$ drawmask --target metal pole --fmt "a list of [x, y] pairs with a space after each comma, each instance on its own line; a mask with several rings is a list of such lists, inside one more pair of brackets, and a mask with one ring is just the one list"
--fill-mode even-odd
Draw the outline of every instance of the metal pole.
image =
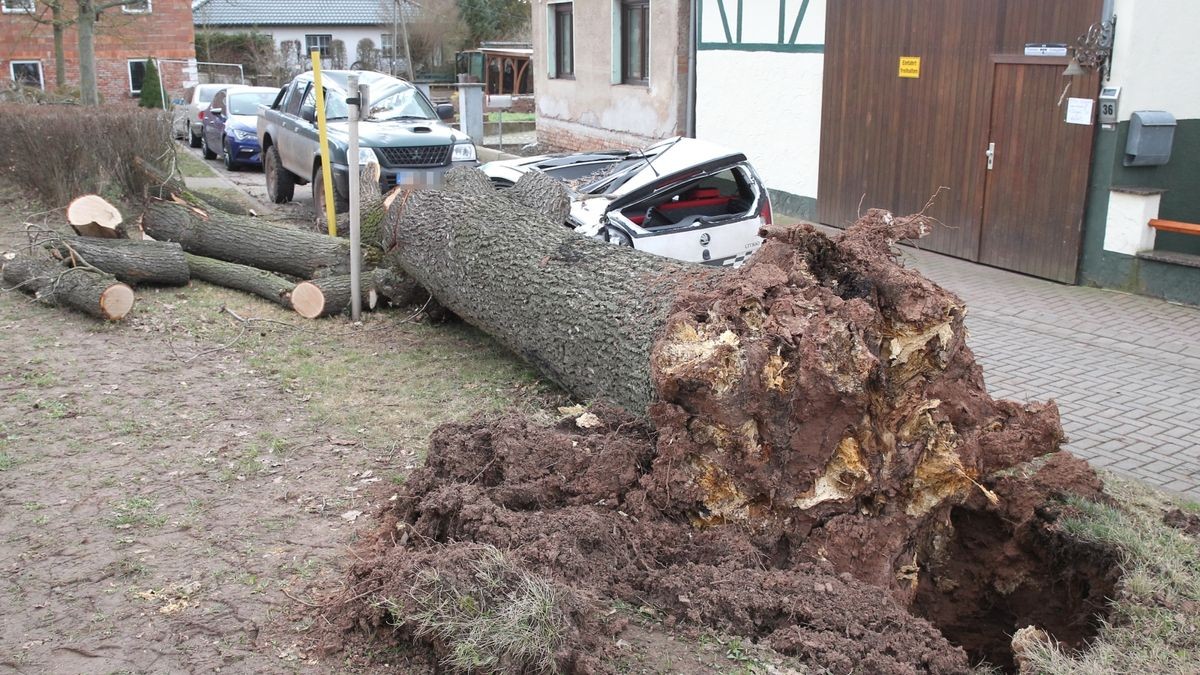
[[361, 321], [360, 267], [361, 263], [360, 220], [359, 131], [359, 119], [361, 108], [361, 96], [358, 74], [351, 74], [347, 76], [348, 108], [349, 144], [348, 158], [349, 186], [350, 253], [351, 311], [352, 320], [356, 322]]

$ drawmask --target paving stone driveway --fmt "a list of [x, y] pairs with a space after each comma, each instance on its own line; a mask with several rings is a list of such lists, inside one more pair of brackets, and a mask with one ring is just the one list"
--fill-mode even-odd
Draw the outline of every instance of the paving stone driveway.
[[1112, 291], [1062, 285], [905, 247], [902, 255], [907, 263], [962, 297], [968, 304], [967, 324], [971, 346], [985, 370], [986, 382], [992, 395], [1019, 400], [1057, 399], [1070, 441], [1067, 448], [1098, 466], [1133, 476], [1163, 488], [1200, 499], [1200, 309]]

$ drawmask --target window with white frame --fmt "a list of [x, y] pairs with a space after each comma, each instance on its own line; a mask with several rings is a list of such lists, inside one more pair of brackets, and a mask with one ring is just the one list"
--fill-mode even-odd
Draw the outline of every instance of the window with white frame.
[[0, 8], [5, 13], [24, 13], [33, 12], [35, 8], [35, 0], [0, 0]]
[[393, 58], [393, 45], [394, 41], [392, 33], [382, 33], [381, 35], [380, 44], [381, 56], [388, 58]]
[[122, 5], [122, 12], [129, 14], [145, 14], [150, 13], [152, 8], [151, 4], [151, 0], [132, 0]]
[[40, 61], [12, 61], [10, 64], [10, 74], [12, 81], [28, 87], [36, 87], [40, 89], [44, 89], [44, 81], [42, 67]]
[[130, 93], [136, 95], [140, 94], [142, 87], [146, 70], [146, 60], [128, 60], [127, 63], [129, 77]]
[[549, 74], [551, 78], [574, 79], [574, 63], [573, 6], [573, 2], [560, 2], [548, 5], [548, 30]]
[[332, 38], [332, 34], [310, 34], [305, 36], [305, 44], [306, 48], [305, 53], [306, 57], [315, 50], [320, 52], [320, 58], [324, 59], [329, 57], [329, 48]]
[[649, 35], [649, 0], [621, 0], [618, 7], [619, 15], [617, 22], [619, 29], [619, 81], [625, 84], [648, 85]]

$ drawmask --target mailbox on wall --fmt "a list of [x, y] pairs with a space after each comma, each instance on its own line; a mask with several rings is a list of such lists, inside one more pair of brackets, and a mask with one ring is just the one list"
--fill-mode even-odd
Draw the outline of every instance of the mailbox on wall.
[[1176, 124], [1175, 116], [1163, 111], [1140, 111], [1132, 113], [1123, 166], [1157, 166], [1166, 164], [1170, 158]]

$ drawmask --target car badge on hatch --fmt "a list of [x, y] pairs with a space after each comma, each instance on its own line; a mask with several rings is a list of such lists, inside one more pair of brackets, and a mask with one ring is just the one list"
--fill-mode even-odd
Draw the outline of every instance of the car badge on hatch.
[[700, 237], [699, 242], [701, 246], [708, 246], [711, 240], [711, 237], [709, 233], [703, 233]]

